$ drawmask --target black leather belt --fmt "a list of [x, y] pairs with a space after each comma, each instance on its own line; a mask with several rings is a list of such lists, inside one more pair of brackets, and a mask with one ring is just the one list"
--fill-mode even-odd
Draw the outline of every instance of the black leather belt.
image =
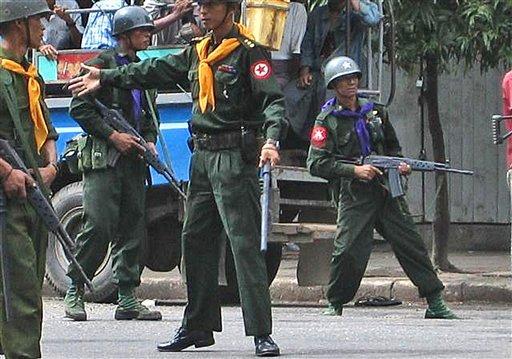
[[214, 134], [198, 133], [193, 133], [192, 137], [195, 149], [214, 151], [223, 150], [223, 149], [240, 148], [241, 146], [241, 131], [231, 131], [229, 132], [223, 132]]

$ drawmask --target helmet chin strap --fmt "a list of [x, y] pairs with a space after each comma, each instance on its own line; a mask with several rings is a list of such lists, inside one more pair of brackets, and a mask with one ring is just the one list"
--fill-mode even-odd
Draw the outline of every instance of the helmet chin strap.
[[23, 18], [23, 19], [26, 31], [26, 46], [28, 50], [30, 47], [30, 38], [31, 38], [30, 34], [30, 29], [28, 21], [29, 21], [27, 17]]
[[[212, 29], [211, 30], [211, 31], [215, 31], [216, 30], [225, 23], [228, 18], [228, 16], [231, 12], [232, 11], [228, 10], [227, 4], [226, 6], [226, 13], [222, 21], [219, 25]], [[234, 16], [232, 13], [231, 16]]]

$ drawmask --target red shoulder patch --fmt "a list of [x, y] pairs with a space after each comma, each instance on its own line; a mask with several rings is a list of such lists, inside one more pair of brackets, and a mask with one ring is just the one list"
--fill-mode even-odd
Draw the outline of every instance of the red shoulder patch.
[[271, 76], [272, 72], [272, 68], [270, 63], [266, 60], [259, 60], [251, 65], [250, 72], [252, 77], [257, 80], [265, 80], [269, 78]]
[[323, 126], [314, 126], [312, 130], [310, 140], [313, 147], [321, 148], [325, 147], [326, 142], [328, 133], [327, 128]]

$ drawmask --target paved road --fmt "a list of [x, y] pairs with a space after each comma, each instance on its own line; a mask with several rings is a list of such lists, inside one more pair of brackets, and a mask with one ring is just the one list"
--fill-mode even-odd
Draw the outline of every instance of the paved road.
[[[467, 319], [455, 321], [423, 320], [424, 307], [403, 306], [391, 308], [346, 308], [342, 319], [322, 316], [319, 308], [274, 308], [274, 337], [281, 347], [283, 357], [290, 358], [483, 358], [512, 358], [511, 343], [511, 307], [463, 306], [455, 308], [458, 314]], [[73, 322], [63, 319], [62, 302], [58, 300], [45, 300], [45, 314], [43, 344], [44, 358], [225, 358], [254, 358], [252, 339], [244, 337], [240, 309], [235, 307], [224, 308], [224, 332], [216, 335], [216, 346], [179, 353], [158, 353], [155, 348], [156, 342], [167, 340], [178, 326], [182, 315], [183, 307], [160, 307], [164, 316], [163, 322], [118, 322], [113, 319], [114, 305], [87, 305], [90, 321], [81, 323]]]

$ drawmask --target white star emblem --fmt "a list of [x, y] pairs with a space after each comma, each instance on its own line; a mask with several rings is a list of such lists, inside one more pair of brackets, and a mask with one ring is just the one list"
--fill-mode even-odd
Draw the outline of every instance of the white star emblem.
[[342, 65], [343, 69], [350, 69], [352, 66], [350, 62], [349, 61], [345, 61]]
[[319, 142], [324, 140], [324, 131], [323, 133], [322, 129], [316, 129], [313, 134], [312, 139]]

